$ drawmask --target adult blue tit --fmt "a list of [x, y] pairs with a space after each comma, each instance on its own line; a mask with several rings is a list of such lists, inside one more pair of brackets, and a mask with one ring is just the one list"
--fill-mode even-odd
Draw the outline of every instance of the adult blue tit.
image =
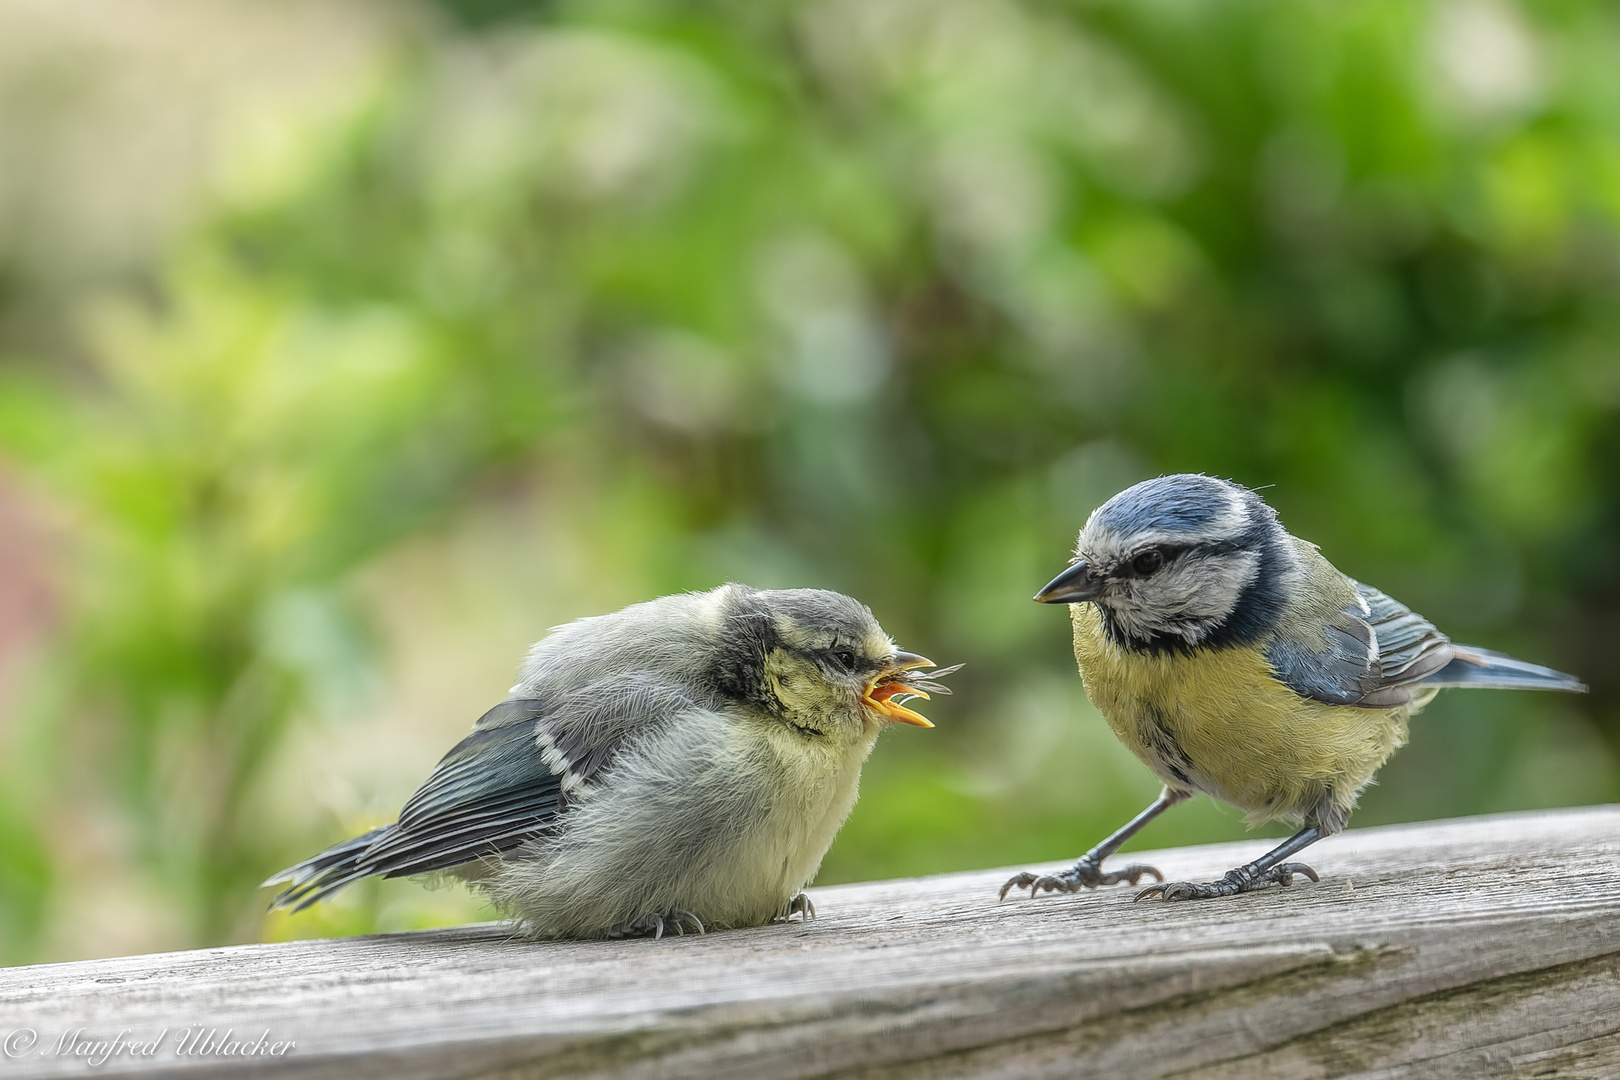
[[[1227, 896], [1317, 875], [1309, 866], [1288, 860], [1310, 844], [1345, 827], [1360, 792], [1407, 737], [1409, 718], [1447, 686], [1585, 691], [1572, 676], [1485, 649], [1454, 643], [1425, 619], [1381, 592], [1341, 574], [1315, 548], [1283, 530], [1274, 511], [1245, 486], [1206, 476], [1183, 474], [1148, 480], [1119, 493], [1093, 512], [1082, 529], [1072, 564], [1035, 595], [1036, 601], [1071, 605], [1074, 650], [1086, 691], [1118, 738], [1164, 782], [1163, 793], [1146, 810], [1058, 875], [1015, 875], [1001, 890], [1068, 892], [1152, 876], [1159, 882], [1136, 895], [1174, 900]], [[1161, 812], [1199, 792], [1245, 810], [1250, 824], [1281, 818], [1300, 830], [1267, 854], [1211, 883], [1167, 882], [1155, 867], [1140, 865], [1104, 872], [1102, 862]]]
[[861, 766], [888, 723], [933, 726], [904, 702], [947, 689], [932, 680], [954, 668], [921, 675], [933, 662], [896, 648], [867, 608], [847, 596], [820, 590], [760, 591], [730, 583], [708, 592], [670, 596], [558, 627], [532, 648], [509, 697], [481, 717], [403, 807], [396, 821], [332, 847], [265, 882], [287, 884], [270, 906], [300, 910], [358, 879], [450, 871], [476, 884], [535, 937], [618, 937], [757, 925], [815, 912], [801, 890], [812, 878], [856, 799]]

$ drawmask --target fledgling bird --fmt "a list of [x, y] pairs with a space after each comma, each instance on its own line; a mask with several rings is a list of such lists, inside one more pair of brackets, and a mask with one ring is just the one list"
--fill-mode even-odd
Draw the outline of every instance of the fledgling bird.
[[558, 627], [532, 648], [510, 697], [486, 713], [405, 804], [396, 821], [334, 846], [265, 882], [288, 884], [270, 907], [300, 910], [360, 878], [452, 870], [485, 890], [498, 907], [521, 918], [532, 937], [618, 937], [757, 925], [815, 912], [801, 890], [812, 878], [856, 799], [861, 766], [889, 722], [933, 726], [903, 702], [947, 689], [933, 680], [955, 668], [920, 675], [933, 662], [896, 648], [867, 608], [845, 595], [821, 590], [760, 591], [732, 583], [707, 592], [669, 596]]
[[[1583, 692], [1577, 678], [1481, 648], [1453, 643], [1427, 620], [1377, 590], [1342, 575], [1312, 545], [1287, 533], [1269, 506], [1245, 486], [1201, 475], [1181, 474], [1144, 481], [1114, 496], [1091, 514], [1079, 536], [1075, 558], [1034, 599], [1071, 605], [1075, 653], [1086, 690], [1118, 738], [1164, 782], [1163, 794], [1147, 809], [1058, 875], [1020, 873], [1001, 887], [1002, 899], [1014, 888], [1069, 892], [1153, 876], [1159, 882], [1136, 895], [1174, 900], [1227, 896], [1318, 874], [1289, 857], [1345, 826], [1361, 791], [1408, 736], [1408, 719], [1445, 687], [1492, 687]], [[1279, 819], [1300, 827], [1294, 837], [1212, 883], [1167, 882], [1156, 868], [1139, 864], [1104, 873], [1102, 862], [1157, 815], [1198, 791], [1243, 810], [1250, 824]]]

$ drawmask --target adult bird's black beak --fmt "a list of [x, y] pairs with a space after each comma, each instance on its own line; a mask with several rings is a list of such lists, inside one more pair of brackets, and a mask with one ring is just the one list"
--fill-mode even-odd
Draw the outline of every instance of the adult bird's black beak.
[[1040, 590], [1034, 597], [1036, 601], [1044, 603], [1063, 603], [1070, 604], [1093, 600], [1101, 593], [1101, 581], [1091, 574], [1088, 562], [1079, 559]]

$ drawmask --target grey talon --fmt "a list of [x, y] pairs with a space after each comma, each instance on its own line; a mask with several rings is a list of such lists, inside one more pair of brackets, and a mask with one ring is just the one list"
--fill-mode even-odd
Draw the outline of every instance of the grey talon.
[[1127, 882], [1134, 886], [1143, 877], [1151, 875], [1161, 883], [1165, 878], [1156, 867], [1145, 864], [1131, 864], [1117, 871], [1101, 872], [1101, 860], [1088, 854], [1077, 862], [1074, 867], [1055, 875], [1036, 875], [1026, 872], [1014, 876], [1003, 885], [998, 898], [1004, 900], [1009, 891], [1015, 888], [1030, 888], [1032, 898], [1044, 891], [1051, 892], [1074, 893], [1083, 888], [1092, 889]]
[[1288, 887], [1295, 875], [1307, 877], [1313, 882], [1321, 880], [1311, 867], [1301, 863], [1282, 863], [1267, 866], [1261, 861], [1232, 869], [1218, 881], [1206, 883], [1177, 882], [1151, 886], [1137, 894], [1136, 901], [1155, 895], [1167, 902], [1232, 896], [1257, 891], [1276, 885]]
[[801, 922], [807, 922], [815, 919], [816, 915], [814, 904], [805, 893], [799, 893], [788, 902], [777, 917], [776, 921], [783, 922], [791, 921], [793, 915], [798, 913], [801, 917]]
[[997, 900], [1004, 901], [1008, 892], [1015, 888], [1026, 888], [1031, 886], [1037, 878], [1029, 872], [1021, 872], [1008, 880], [1002, 887]]

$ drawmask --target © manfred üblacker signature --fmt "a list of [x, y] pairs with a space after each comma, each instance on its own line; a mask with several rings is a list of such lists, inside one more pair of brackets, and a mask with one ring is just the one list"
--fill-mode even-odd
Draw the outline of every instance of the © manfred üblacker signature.
[[0, 1054], [12, 1059], [35, 1057], [75, 1058], [94, 1068], [119, 1058], [142, 1059], [281, 1058], [297, 1048], [295, 1039], [277, 1037], [267, 1030], [240, 1030], [190, 1026], [143, 1032], [125, 1029], [113, 1034], [82, 1027], [69, 1029], [53, 1037], [25, 1027], [6, 1032], [0, 1042]]

